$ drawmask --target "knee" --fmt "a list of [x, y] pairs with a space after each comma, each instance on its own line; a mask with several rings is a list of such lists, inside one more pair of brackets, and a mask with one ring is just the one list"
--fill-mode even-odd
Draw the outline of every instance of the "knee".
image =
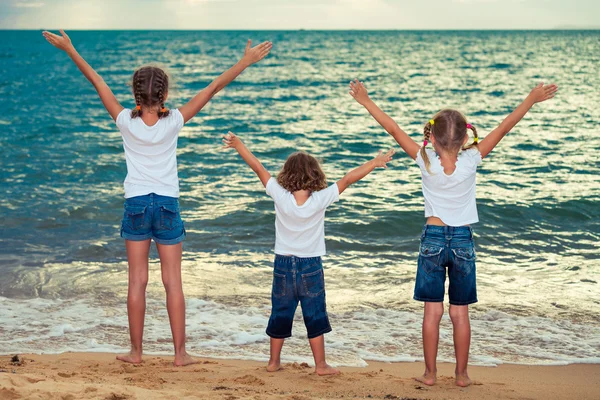
[[129, 287], [135, 291], [145, 291], [146, 288], [148, 283], [148, 276], [146, 275], [142, 275], [144, 276], [139, 276], [131, 277], [129, 283]]
[[453, 324], [458, 324], [462, 323], [467, 322], [469, 321], [468, 308], [467, 306], [451, 306], [449, 311], [450, 317], [451, 319]]
[[437, 321], [439, 322], [440, 321], [442, 317], [444, 312], [444, 308], [442, 303], [431, 303], [426, 305], [425, 312], [425, 319]]
[[162, 279], [163, 284], [166, 291], [170, 292], [178, 290], [182, 291], [182, 283], [180, 278], [167, 275], [168, 274], [163, 274]]

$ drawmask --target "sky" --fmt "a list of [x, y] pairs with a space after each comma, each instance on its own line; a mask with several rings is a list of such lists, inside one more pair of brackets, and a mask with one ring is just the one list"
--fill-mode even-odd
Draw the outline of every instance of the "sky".
[[600, 0], [362, 0], [0, 0], [0, 29], [168, 29], [207, 30], [221, 29], [232, 30], [327, 29], [518, 29], [600, 28]]

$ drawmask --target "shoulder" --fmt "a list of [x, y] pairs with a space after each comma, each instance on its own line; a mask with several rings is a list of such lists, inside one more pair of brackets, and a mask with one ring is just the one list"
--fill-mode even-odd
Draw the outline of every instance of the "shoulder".
[[278, 183], [276, 178], [275, 177], [271, 177], [268, 181], [265, 187], [265, 189], [268, 195], [269, 195], [274, 199], [279, 197], [283, 194], [288, 193], [290, 193]]
[[169, 115], [166, 119], [177, 128], [180, 129], [182, 128], [184, 124], [184, 120], [183, 116], [179, 110], [180, 109], [170, 109], [169, 111]]
[[[430, 166], [434, 164], [434, 160], [437, 160], [437, 154], [434, 149], [429, 148], [425, 148], [425, 152], [430, 164]], [[416, 156], [415, 162], [418, 164], [422, 171], [426, 171], [426, 164], [425, 160], [424, 160], [420, 150], [417, 153], [417, 158]]]
[[479, 165], [482, 161], [482, 157], [480, 152], [478, 148], [474, 147], [469, 149], [462, 151], [460, 157], [468, 162], [470, 165], [475, 166]]
[[310, 195], [322, 206], [327, 207], [334, 202], [339, 201], [339, 188], [337, 183], [333, 183], [333, 184], [324, 189], [314, 192]]
[[115, 121], [117, 125], [118, 128], [120, 128], [126, 124], [131, 121], [131, 109], [125, 108], [117, 115], [117, 117]]

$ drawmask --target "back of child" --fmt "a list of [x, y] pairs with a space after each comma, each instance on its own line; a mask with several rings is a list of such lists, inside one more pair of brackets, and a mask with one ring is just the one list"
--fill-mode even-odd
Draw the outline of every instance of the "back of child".
[[[418, 145], [387, 115], [370, 99], [364, 86], [360, 81], [350, 82], [350, 93], [384, 128], [416, 162], [421, 170], [426, 222], [421, 234], [414, 295], [414, 299], [424, 302], [424, 316], [422, 330], [425, 371], [417, 380], [428, 385], [435, 385], [437, 370], [436, 363], [439, 339], [439, 325], [444, 310], [445, 282], [447, 273], [449, 280], [449, 312], [453, 327], [453, 335], [456, 360], [455, 383], [459, 386], [468, 386], [472, 383], [467, 372], [471, 333], [468, 305], [477, 302], [475, 251], [471, 224], [479, 222], [476, 204], [476, 168], [499, 142], [524, 116], [534, 104], [552, 98], [558, 89], [555, 85], [538, 85], [520, 105], [493, 131], [484, 140], [480, 141], [475, 127], [468, 123], [464, 115], [457, 111], [448, 109], [441, 111], [425, 124], [423, 146]], [[467, 146], [469, 129], [473, 134], [473, 142]], [[426, 147], [431, 141], [433, 149]]]
[[271, 301], [272, 309], [266, 332], [270, 338], [270, 357], [267, 370], [273, 372], [280, 369], [281, 352], [285, 339], [291, 336], [294, 316], [298, 303], [300, 303], [309, 341], [315, 362], [315, 372], [319, 375], [330, 375], [340, 373], [325, 362], [324, 334], [330, 332], [331, 328], [326, 308], [326, 299], [322, 258], [326, 253], [324, 234], [324, 218], [327, 207], [338, 200], [340, 195], [348, 186], [364, 177], [377, 167], [384, 167], [391, 159], [394, 150], [378, 156], [347, 174], [335, 184], [328, 186], [325, 175], [316, 159], [301, 151], [289, 156], [277, 178], [273, 178], [239, 138], [230, 132], [224, 139], [225, 145], [236, 149], [240, 155], [258, 176], [275, 203], [276, 219], [275, 225], [276, 229], [275, 255]]
[[151, 240], [155, 241], [160, 258], [162, 279], [165, 289], [175, 355], [174, 366], [183, 366], [197, 362], [186, 352], [185, 315], [185, 304], [181, 274], [182, 242], [185, 237], [184, 225], [180, 215], [176, 152], [178, 135], [184, 124], [193, 117], [220, 91], [249, 66], [263, 59], [271, 51], [271, 42], [265, 42], [252, 48], [251, 41], [247, 42], [244, 56], [233, 66], [222, 74], [179, 109], [169, 110], [165, 106], [168, 97], [169, 81], [167, 74], [160, 68], [150, 66], [142, 67], [135, 71], [132, 81], [132, 89], [136, 106], [133, 110], [124, 108], [98, 73], [79, 55], [67, 34], [61, 30], [61, 36], [46, 31], [42, 32], [47, 41], [67, 54], [96, 90], [104, 106], [117, 125], [122, 135], [127, 167], [127, 176], [124, 182], [125, 196], [124, 212], [121, 227], [121, 235], [125, 240], [128, 262], [128, 286], [127, 307], [131, 348], [129, 353], [117, 356], [120, 361], [137, 364], [142, 362], [143, 348], [142, 344], [146, 303], [146, 288], [148, 281], [148, 268]]

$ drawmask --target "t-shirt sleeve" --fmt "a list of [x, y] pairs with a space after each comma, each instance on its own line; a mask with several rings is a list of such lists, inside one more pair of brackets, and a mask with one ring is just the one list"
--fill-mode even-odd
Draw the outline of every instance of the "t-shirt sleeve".
[[[420, 168], [422, 172], [427, 172], [425, 161], [422, 156], [420, 149], [417, 153], [417, 156], [415, 160], [416, 163]], [[435, 151], [426, 148], [425, 150], [431, 165], [431, 161], [436, 155]]]
[[482, 157], [480, 151], [476, 148], [467, 149], [464, 153], [465, 158], [467, 159], [469, 164], [472, 168], [476, 169], [478, 165], [482, 163]]
[[183, 116], [179, 110], [177, 109], [172, 109], [171, 112], [175, 129], [180, 130], [181, 130], [184, 125], [184, 120]]
[[117, 126], [120, 130], [126, 125], [131, 118], [131, 110], [126, 108], [124, 108], [118, 115], [115, 121]]
[[287, 190], [282, 187], [277, 181], [275, 177], [271, 177], [267, 183], [267, 184], [265, 188], [267, 194], [275, 200], [276, 200], [286, 193], [287, 193]]
[[329, 206], [333, 203], [339, 201], [339, 188], [336, 182], [327, 188], [319, 191], [312, 194], [313, 198], [317, 201], [321, 209], [327, 208]]

